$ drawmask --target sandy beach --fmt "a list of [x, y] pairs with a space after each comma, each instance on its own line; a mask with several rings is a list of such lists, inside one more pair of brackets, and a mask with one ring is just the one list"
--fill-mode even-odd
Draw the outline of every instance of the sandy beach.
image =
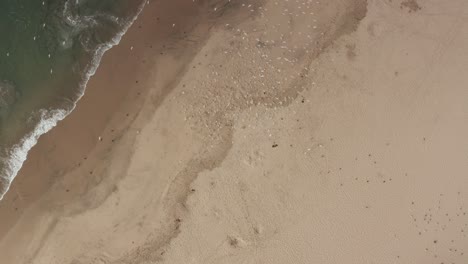
[[464, 72], [468, 65], [468, 3], [463, 0], [439, 1], [395, 0], [263, 1], [241, 0], [169, 1], [151, 0], [117, 47], [108, 51], [74, 112], [43, 137], [33, 149], [8, 194], [0, 203], [0, 263], [15, 264], [284, 263], [466, 263], [468, 259], [468, 180], [467, 174], [468, 132], [468, 77]]

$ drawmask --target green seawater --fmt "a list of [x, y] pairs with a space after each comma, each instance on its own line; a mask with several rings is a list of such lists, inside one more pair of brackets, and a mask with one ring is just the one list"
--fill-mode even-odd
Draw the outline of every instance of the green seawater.
[[0, 0], [0, 200], [26, 158], [27, 151], [36, 143], [38, 137], [54, 126], [57, 121], [63, 119], [74, 107], [76, 102], [83, 94], [86, 82], [105, 50], [115, 44], [118, 38], [138, 14], [144, 3], [139, 0]]

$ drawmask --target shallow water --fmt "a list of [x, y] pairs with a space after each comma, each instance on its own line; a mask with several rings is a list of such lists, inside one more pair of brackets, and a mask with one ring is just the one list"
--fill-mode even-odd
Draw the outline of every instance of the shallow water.
[[73, 110], [77, 101], [82, 96], [86, 83], [95, 70], [103, 53], [119, 41], [121, 36], [132, 22], [142, 8], [143, 1], [119, 0], [1, 0], [0, 5], [0, 199], [1, 199], [24, 161], [29, 150], [37, 142], [37, 138], [50, 129]]

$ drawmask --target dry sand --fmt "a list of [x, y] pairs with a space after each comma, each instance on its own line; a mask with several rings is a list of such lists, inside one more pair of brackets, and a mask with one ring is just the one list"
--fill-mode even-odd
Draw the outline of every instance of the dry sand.
[[[467, 174], [468, 132], [468, 76], [464, 73], [468, 65], [468, 2], [463, 0], [437, 1], [394, 0], [262, 1], [193, 1], [152, 1], [120, 44], [106, 55], [85, 96], [74, 113], [40, 141], [5, 200], [0, 203], [0, 263], [68, 264], [229, 263], [466, 263], [468, 259], [468, 180]], [[116, 92], [106, 99], [109, 90]]]

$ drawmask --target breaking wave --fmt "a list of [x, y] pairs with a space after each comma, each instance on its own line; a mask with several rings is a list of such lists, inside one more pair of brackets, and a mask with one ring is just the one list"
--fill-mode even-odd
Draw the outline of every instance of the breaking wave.
[[[10, 188], [13, 181], [26, 160], [29, 152], [37, 143], [40, 137], [56, 126], [58, 122], [65, 118], [75, 109], [77, 102], [81, 99], [85, 92], [87, 84], [90, 79], [95, 73], [100, 64], [102, 58], [106, 51], [119, 44], [122, 38], [144, 8], [148, 1], [143, 1], [138, 7], [135, 15], [131, 18], [121, 22], [115, 17], [107, 15], [103, 15], [104, 19], [119, 24], [121, 30], [111, 38], [108, 42], [100, 44], [93, 49], [91, 62], [87, 64], [76, 95], [76, 99], [73, 103], [71, 108], [65, 109], [42, 109], [36, 112], [36, 116], [39, 116], [38, 121], [32, 130], [10, 149], [5, 151], [3, 157], [0, 157], [0, 199], [1, 201]], [[69, 12], [69, 1], [67, 1], [63, 11], [68, 24], [77, 28], [92, 26], [97, 23], [95, 19], [87, 16], [79, 18]], [[0, 94], [0, 103], [13, 100], [9, 86], [3, 85], [3, 90]], [[8, 92], [8, 97], [1, 95]], [[85, 42], [81, 44], [86, 48]]]

